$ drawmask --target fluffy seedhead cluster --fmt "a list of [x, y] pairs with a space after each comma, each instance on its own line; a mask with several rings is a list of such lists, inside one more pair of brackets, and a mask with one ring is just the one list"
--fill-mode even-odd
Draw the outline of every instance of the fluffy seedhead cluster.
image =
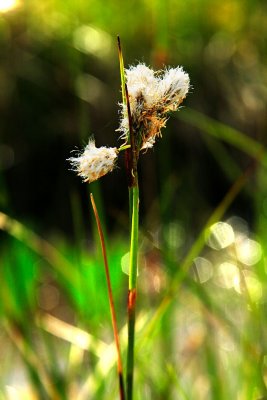
[[104, 147], [96, 148], [94, 140], [89, 140], [89, 142], [82, 153], [77, 157], [73, 157], [69, 158], [69, 160], [77, 174], [82, 177], [84, 182], [88, 182], [89, 183], [98, 179], [109, 172], [113, 170], [118, 154], [117, 148], [110, 148]]
[[[134, 142], [136, 147], [134, 150], [138, 155], [140, 150], [144, 150], [153, 147], [157, 137], [161, 135], [161, 130], [165, 125], [170, 111], [176, 111], [188, 92], [190, 86], [188, 74], [183, 71], [182, 67], [172, 68], [168, 68], [162, 71], [155, 72], [144, 64], [139, 64], [130, 68], [125, 71], [126, 80], [128, 91], [131, 116], [131, 130], [135, 138]], [[74, 170], [82, 177], [84, 182], [91, 182], [98, 179], [109, 172], [113, 170], [119, 153], [124, 147], [118, 148], [96, 147], [94, 141], [90, 140], [83, 153], [69, 159]], [[127, 145], [131, 142], [129, 139], [129, 117], [126, 105], [121, 104], [121, 118], [120, 125], [118, 129], [121, 133], [121, 137]]]
[[[137, 145], [139, 149], [147, 149], [154, 145], [156, 137], [161, 135], [161, 128], [165, 127], [166, 121], [170, 111], [176, 111], [188, 92], [190, 86], [188, 74], [184, 72], [181, 67], [171, 68], [156, 72], [149, 68], [144, 64], [139, 64], [126, 70], [126, 80], [129, 96], [132, 121], [132, 128], [137, 140]], [[122, 116], [119, 131], [121, 131], [123, 140], [128, 141], [129, 131], [129, 127], [128, 116], [126, 107], [122, 104]]]

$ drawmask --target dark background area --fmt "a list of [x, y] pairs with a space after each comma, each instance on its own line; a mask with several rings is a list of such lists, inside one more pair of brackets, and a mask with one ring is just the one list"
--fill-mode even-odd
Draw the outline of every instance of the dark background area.
[[[200, 130], [180, 120], [180, 114], [190, 107], [237, 129], [262, 143], [266, 141], [266, 2], [262, 1], [185, 1], [156, 1], [149, 3], [141, 1], [131, 1], [125, 4], [115, 0], [106, 2], [67, 1], [21, 2], [13, 9], [1, 14], [0, 21], [1, 54], [0, 59], [0, 124], [1, 210], [45, 233], [56, 231], [66, 235], [72, 235], [72, 198], [76, 197], [81, 204], [84, 218], [88, 215], [88, 189], [71, 170], [67, 160], [73, 149], [82, 148], [93, 134], [97, 145], [115, 146], [118, 142], [118, 103], [120, 99], [120, 82], [116, 43], [116, 34], [121, 36], [126, 67], [141, 60], [157, 70], [167, 65], [183, 65], [190, 76], [192, 88], [180, 112], [171, 118], [163, 132], [163, 137], [154, 148], [142, 157], [140, 170], [141, 180], [141, 214], [148, 214], [153, 204], [160, 203], [169, 182], [174, 182], [172, 204], [165, 212], [166, 219], [178, 218], [194, 229], [200, 227], [211, 209], [219, 202], [231, 184], [231, 179], [221, 167], [216, 148]], [[106, 217], [110, 227], [118, 227], [128, 206], [126, 182], [122, 159], [117, 169], [96, 184], [105, 204]], [[221, 144], [236, 171], [243, 171], [251, 161], [248, 156], [226, 144]], [[234, 211], [252, 222], [254, 213], [250, 194], [246, 191], [234, 206]], [[154, 220], [160, 210], [149, 216]]]

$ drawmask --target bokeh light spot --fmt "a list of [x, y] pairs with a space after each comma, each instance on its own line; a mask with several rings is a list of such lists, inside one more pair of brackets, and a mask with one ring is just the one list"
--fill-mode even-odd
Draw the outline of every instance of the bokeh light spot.
[[233, 216], [228, 219], [227, 220], [226, 222], [231, 225], [235, 233], [235, 239], [241, 235], [244, 236], [248, 236], [249, 232], [249, 229], [247, 221], [246, 221], [242, 218], [237, 216]]
[[91, 75], [87, 74], [80, 74], [77, 78], [75, 84], [76, 92], [78, 96], [83, 100], [91, 104], [96, 106], [101, 104], [102, 109], [105, 106], [104, 101], [106, 97], [108, 97], [109, 92], [107, 88], [103, 82], [95, 77]]
[[44, 284], [40, 287], [39, 292], [38, 301], [40, 308], [41, 308], [46, 311], [50, 311], [57, 307], [59, 303], [60, 295], [58, 288], [53, 285], [49, 284]]
[[185, 233], [183, 227], [177, 222], [172, 222], [167, 225], [166, 226], [163, 233], [164, 233], [164, 237], [166, 241], [168, 244], [168, 246], [174, 250], [179, 248], [183, 245], [184, 241]]
[[248, 265], [250, 266], [255, 264], [260, 261], [262, 255], [262, 251], [261, 246], [257, 241], [247, 238], [243, 238], [243, 240], [239, 241], [236, 245], [236, 252], [238, 260], [244, 264]]
[[205, 258], [201, 257], [196, 257], [198, 258], [195, 258], [194, 262], [197, 272], [199, 281], [202, 283], [206, 282], [212, 277], [213, 273], [213, 267], [211, 262]]
[[248, 295], [251, 301], [256, 302], [257, 302], [262, 298], [263, 292], [262, 285], [255, 274], [250, 271], [246, 270], [242, 270], [243, 278], [238, 284], [235, 284], [234, 288], [239, 294], [243, 294], [247, 292]]
[[215, 281], [216, 285], [224, 288], [229, 289], [233, 287], [238, 284], [239, 284], [239, 271], [238, 267], [234, 264], [229, 262], [223, 262], [223, 263], [219, 265], [216, 272]]
[[98, 28], [87, 25], [83, 25], [78, 28], [74, 33], [73, 39], [74, 47], [80, 51], [86, 53], [92, 54], [98, 57], [104, 58], [110, 55], [113, 47], [113, 43], [112, 39], [108, 33]]
[[215, 224], [214, 224], [209, 228], [207, 240], [207, 244], [212, 248], [216, 250], [220, 250], [225, 248], [232, 244], [233, 244], [234, 240], [235, 240], [235, 236], [233, 228], [227, 223], [223, 222], [219, 222]]
[[0, 12], [7, 12], [17, 7], [19, 3], [19, 1], [17, 0], [0, 0]]

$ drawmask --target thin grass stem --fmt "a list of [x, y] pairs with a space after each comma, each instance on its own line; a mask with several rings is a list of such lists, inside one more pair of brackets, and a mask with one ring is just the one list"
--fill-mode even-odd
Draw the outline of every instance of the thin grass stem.
[[130, 255], [129, 278], [128, 305], [128, 336], [127, 369], [127, 400], [132, 400], [133, 396], [133, 389], [134, 367], [134, 354], [135, 332], [136, 297], [137, 270], [138, 264], [138, 241], [139, 219], [139, 193], [138, 186], [129, 189], [132, 193], [132, 215], [131, 234]]
[[90, 197], [97, 225], [100, 240], [105, 269], [106, 279], [107, 281], [108, 293], [110, 308], [112, 323], [115, 342], [116, 346], [117, 354], [117, 368], [119, 380], [119, 384], [120, 398], [122, 400], [126, 399], [125, 395], [123, 373], [123, 368], [120, 349], [119, 336], [116, 316], [113, 297], [111, 283], [110, 275], [106, 249], [105, 242], [100, 220], [96, 206], [94, 200], [93, 195], [91, 192]]
[[129, 98], [127, 84], [125, 84], [125, 89], [129, 126], [130, 141], [131, 147], [129, 150], [128, 162], [128, 175], [129, 195], [130, 205], [131, 227], [130, 254], [129, 277], [128, 306], [128, 337], [127, 360], [127, 400], [132, 400], [133, 396], [134, 374], [134, 355], [135, 333], [136, 296], [137, 290], [136, 292], [138, 261], [138, 245], [139, 223], [139, 189], [138, 180], [137, 163], [138, 159], [136, 139], [132, 127], [132, 122]]
[[126, 105], [126, 101], [125, 84], [126, 80], [125, 78], [125, 74], [123, 57], [121, 45], [120, 38], [121, 37], [117, 36], [118, 52], [119, 56], [120, 72], [121, 83], [122, 95], [122, 100], [124, 105]]

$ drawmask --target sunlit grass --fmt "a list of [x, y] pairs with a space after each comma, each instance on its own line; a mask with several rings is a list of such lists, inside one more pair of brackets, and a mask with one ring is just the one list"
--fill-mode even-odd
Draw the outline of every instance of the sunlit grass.
[[[159, 400], [163, 396], [173, 399], [219, 399], [237, 398], [248, 400], [250, 396], [265, 393], [264, 375], [260, 372], [264, 366], [264, 349], [261, 337], [265, 323], [264, 310], [266, 279], [261, 278], [264, 259], [264, 250], [259, 239], [256, 240], [246, 221], [235, 216], [224, 220], [223, 216], [230, 203], [222, 201], [183, 262], [175, 256], [175, 246], [171, 245], [167, 253], [161, 240], [154, 243], [152, 238], [147, 238], [138, 278], [141, 282], [139, 291], [140, 303], [137, 321], [137, 365], [136, 378], [137, 384], [136, 399], [141, 400], [147, 395]], [[17, 255], [16, 279], [21, 283], [16, 287], [11, 283], [7, 263], [2, 273], [2, 280], [10, 284], [8, 291], [2, 291], [2, 314], [4, 318], [4, 326], [10, 341], [21, 356], [26, 369], [31, 378], [23, 383], [23, 388], [10, 378], [8, 368], [4, 373], [6, 381], [11, 383], [5, 386], [5, 394], [17, 393], [35, 397], [31, 393], [46, 393], [54, 398], [75, 398], [83, 400], [91, 394], [108, 400], [110, 391], [116, 391], [115, 380], [116, 353], [111, 331], [107, 324], [109, 319], [107, 307], [102, 311], [101, 301], [107, 303], [104, 276], [94, 282], [95, 287], [82, 288], [79, 283], [80, 279], [72, 280], [70, 271], [76, 268], [62, 264], [63, 268], [71, 268], [67, 276], [63, 271], [62, 278], [57, 260], [67, 258], [66, 249], [59, 250], [56, 258], [52, 259], [43, 250], [51, 247], [41, 247], [42, 239], [22, 225], [1, 214], [1, 229], [20, 240], [27, 247], [13, 246]], [[59, 311], [59, 302], [51, 306], [48, 313], [42, 302], [34, 301], [39, 284], [35, 277], [44, 274], [40, 258], [47, 258], [53, 268], [45, 273], [46, 279], [51, 276], [58, 290], [65, 293], [64, 305], [69, 309], [68, 313]], [[112, 280], [115, 272], [121, 275], [120, 264], [128, 244], [121, 243], [119, 252], [109, 243], [113, 249], [110, 253]], [[22, 263], [29, 246], [35, 254], [27, 255], [28, 260], [32, 259], [36, 269], [34, 276], [23, 270]], [[126, 345], [126, 325], [124, 320], [120, 334], [124, 357]], [[46, 348], [42, 362], [46, 365], [44, 371], [34, 353]], [[88, 262], [83, 252], [80, 263], [90, 269], [98, 260]], [[74, 301], [83, 294], [87, 297], [89, 309], [83, 308], [81, 302]], [[21, 323], [29, 315], [38, 315], [25, 327]], [[122, 292], [117, 285], [115, 302], [119, 304]], [[90, 279], [96, 274], [98, 267], [89, 273]], [[87, 356], [91, 358], [92, 365], [86, 363]], [[172, 241], [176, 236], [179, 232], [173, 231]], [[13, 297], [21, 299], [19, 303], [13, 301]], [[63, 377], [67, 372], [68, 384]], [[29, 237], [35, 238], [34, 242], [28, 241]], [[78, 274], [85, 273], [83, 267]], [[73, 318], [73, 311], [79, 318]], [[260, 367], [255, 372], [255, 365]], [[91, 317], [94, 312], [94, 323]], [[37, 374], [34, 379], [33, 370]], [[51, 350], [54, 356], [49, 356]]]
[[[259, 163], [255, 167], [246, 169], [229, 187], [228, 191], [211, 214], [183, 258], [177, 250], [186, 243], [188, 235], [180, 222], [174, 220], [168, 225], [161, 220], [161, 235], [147, 235], [144, 230], [139, 277], [139, 309], [137, 317], [136, 358], [136, 399], [152, 398], [160, 400], [163, 396], [174, 400], [183, 399], [197, 400], [234, 398], [245, 400], [266, 395], [265, 354], [264, 327], [266, 323], [265, 309], [267, 281], [265, 268], [266, 250], [263, 238], [255, 233], [244, 218], [234, 215], [226, 217], [231, 205], [263, 164]], [[11, 237], [7, 242], [2, 255], [1, 279], [4, 284], [1, 291], [1, 315], [7, 346], [20, 356], [22, 362], [15, 365], [11, 373], [8, 363], [3, 372], [2, 389], [6, 396], [18, 395], [38, 399], [41, 394], [50, 398], [64, 399], [75, 398], [85, 400], [90, 395], [109, 400], [110, 391], [116, 393], [116, 353], [110, 326], [104, 274], [101, 267], [102, 263], [93, 247], [81, 247], [77, 258], [77, 249], [66, 243], [50, 243], [22, 224], [1, 212], [0, 217], [0, 229]], [[125, 284], [127, 278], [123, 273], [128, 242], [121, 238], [117, 240], [112, 237], [108, 242], [111, 273], [120, 323], [120, 333], [123, 357], [126, 349], [126, 322], [122, 312], [126, 295]], [[255, 142], [249, 147], [243, 134], [238, 133], [238, 140], [230, 138], [234, 145], [261, 161], [264, 148], [254, 152]], [[209, 134], [216, 123], [202, 116]], [[27, 372], [21, 385], [14, 378], [22, 369]], [[229, 140], [220, 124], [220, 140]], [[42, 361], [35, 355], [42, 353]]]

